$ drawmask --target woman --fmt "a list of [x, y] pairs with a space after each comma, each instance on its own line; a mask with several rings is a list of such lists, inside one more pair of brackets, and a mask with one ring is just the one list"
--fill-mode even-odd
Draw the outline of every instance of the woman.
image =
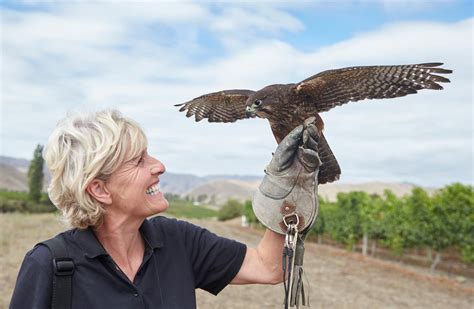
[[[275, 284], [282, 281], [281, 256], [284, 238], [268, 229], [257, 248], [247, 248], [244, 244], [217, 236], [206, 230], [185, 222], [159, 216], [146, 219], [166, 210], [169, 205], [159, 188], [160, 177], [165, 171], [165, 165], [147, 153], [147, 139], [138, 124], [112, 109], [95, 113], [69, 116], [59, 123], [52, 134], [44, 151], [44, 157], [52, 176], [49, 192], [50, 198], [63, 215], [64, 220], [73, 228], [57, 236], [64, 239], [68, 253], [74, 260], [75, 269], [72, 278], [72, 304], [74, 308], [192, 308], [196, 306], [195, 289], [201, 288], [216, 295], [228, 284], [247, 284], [252, 283]], [[53, 272], [51, 252], [44, 246], [35, 246], [26, 256], [21, 267], [11, 302], [11, 308], [47, 308], [51, 306]]]

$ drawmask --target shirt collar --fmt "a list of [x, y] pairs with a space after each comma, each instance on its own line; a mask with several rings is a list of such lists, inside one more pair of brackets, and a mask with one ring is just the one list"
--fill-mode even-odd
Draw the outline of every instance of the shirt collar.
[[85, 229], [77, 229], [75, 235], [76, 240], [79, 245], [84, 251], [84, 255], [90, 258], [95, 258], [104, 255], [108, 255], [108, 254], [98, 240], [95, 235], [91, 227]]
[[152, 223], [147, 219], [141, 224], [140, 230], [141, 234], [145, 240], [146, 243], [153, 249], [155, 249], [163, 247], [163, 242], [159, 229], [154, 228]]
[[[84, 254], [88, 257], [93, 258], [104, 255], [108, 255], [108, 254], [98, 240], [95, 235], [91, 227], [85, 229], [76, 229], [76, 240], [80, 246], [84, 250]], [[139, 229], [141, 234], [144, 239], [146, 244], [153, 249], [160, 248], [163, 246], [163, 242], [160, 238], [157, 231], [153, 228], [153, 224], [146, 218]]]

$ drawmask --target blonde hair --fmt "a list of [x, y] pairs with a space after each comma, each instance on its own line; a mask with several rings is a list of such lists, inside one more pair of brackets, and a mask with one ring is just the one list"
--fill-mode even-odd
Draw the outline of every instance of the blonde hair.
[[89, 183], [95, 179], [107, 181], [112, 173], [123, 163], [139, 155], [147, 146], [147, 140], [143, 131], [135, 121], [123, 117], [118, 110], [104, 110], [93, 113], [78, 113], [72, 114], [60, 121], [51, 135], [45, 148], [43, 155], [51, 174], [51, 182], [48, 189], [48, 193], [51, 200], [62, 213], [65, 220], [70, 226], [82, 229], [100, 224], [105, 210], [102, 204], [90, 195], [86, 189]]

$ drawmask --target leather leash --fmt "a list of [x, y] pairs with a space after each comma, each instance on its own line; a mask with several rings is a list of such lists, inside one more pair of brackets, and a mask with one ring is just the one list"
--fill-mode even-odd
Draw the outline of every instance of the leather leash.
[[303, 306], [309, 306], [309, 296], [307, 292], [305, 292], [303, 281], [304, 273], [303, 268], [304, 246], [304, 235], [298, 233], [298, 215], [296, 222], [286, 222], [286, 216], [284, 216], [283, 221], [287, 227], [287, 230], [285, 234], [285, 241], [282, 258], [283, 276], [283, 282], [285, 295], [284, 300], [284, 308], [287, 309], [293, 307], [299, 308], [300, 304], [300, 300]]

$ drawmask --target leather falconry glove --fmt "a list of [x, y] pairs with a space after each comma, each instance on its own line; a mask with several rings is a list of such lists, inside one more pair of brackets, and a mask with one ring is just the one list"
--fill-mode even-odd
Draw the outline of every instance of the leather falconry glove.
[[285, 235], [289, 224], [295, 224], [300, 235], [308, 231], [315, 221], [318, 212], [317, 189], [317, 176], [321, 162], [318, 153], [318, 142], [320, 134], [315, 124], [315, 117], [310, 117], [301, 125], [292, 130], [279, 144], [270, 163], [265, 170], [265, 175], [253, 199], [253, 209], [257, 218], [267, 227], [277, 233]]
[[321, 163], [318, 153], [318, 143], [320, 134], [315, 124], [315, 117], [310, 117], [292, 131], [280, 142], [270, 163], [265, 170], [266, 175], [254, 197], [252, 205], [256, 217], [267, 227], [277, 233], [285, 235], [285, 243], [282, 255], [283, 279], [285, 294], [284, 308], [304, 306], [309, 305], [309, 283], [304, 284], [303, 260], [304, 256], [304, 241], [306, 234], [315, 222], [318, 212], [319, 206], [317, 198], [318, 174]]

